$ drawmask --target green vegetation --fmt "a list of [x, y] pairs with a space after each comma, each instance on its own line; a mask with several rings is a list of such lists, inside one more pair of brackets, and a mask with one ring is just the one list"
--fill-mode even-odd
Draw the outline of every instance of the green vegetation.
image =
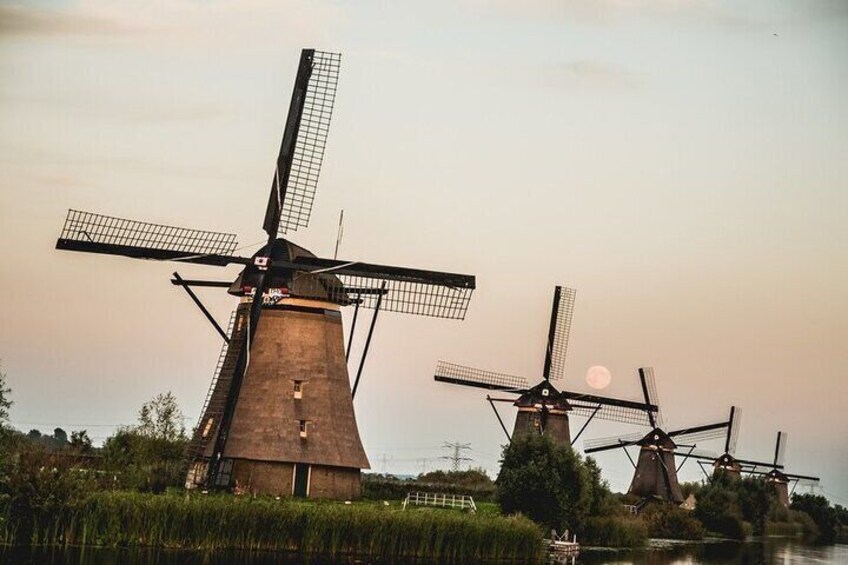
[[544, 526], [562, 531], [566, 529], [582, 538], [587, 529], [587, 519], [592, 516], [607, 516], [618, 511], [607, 487], [600, 477], [600, 470], [591, 458], [584, 460], [568, 446], [557, 445], [547, 436], [529, 435], [515, 439], [504, 450], [501, 470], [497, 480], [497, 500], [505, 513], [522, 513]]
[[672, 504], [656, 503], [647, 506], [641, 513], [641, 518], [647, 524], [648, 533], [651, 538], [689, 540], [702, 540], [706, 533], [703, 525], [690, 512]]
[[[848, 511], [840, 506], [831, 507], [822, 496], [795, 495], [790, 510], [780, 505], [771, 486], [761, 479], [741, 479], [719, 476], [706, 482], [681, 485], [684, 493], [698, 499], [695, 512], [660, 503], [647, 505], [636, 517], [625, 510], [627, 496], [611, 494], [594, 461], [537, 434], [517, 439], [504, 449], [501, 472], [495, 483], [480, 469], [429, 472], [410, 480], [367, 474], [363, 476], [363, 501], [350, 504], [325, 501], [241, 497], [187, 493], [181, 488], [185, 474], [184, 450], [187, 440], [180, 411], [172, 394], [158, 395], [140, 408], [138, 425], [118, 430], [100, 448], [94, 446], [84, 429], [68, 433], [57, 427], [50, 436], [33, 429], [26, 435], [8, 426], [8, 413], [12, 403], [4, 374], [0, 371], [0, 543], [63, 545], [67, 544], [241, 550], [281, 550], [328, 556], [360, 556], [383, 559], [426, 557], [451, 562], [479, 559], [535, 560], [541, 557], [543, 530], [571, 531], [584, 545], [642, 546], [649, 537], [693, 540], [702, 539], [707, 532], [740, 540], [751, 534], [799, 535], [825, 543], [848, 539]], [[440, 508], [410, 508], [402, 512], [399, 501], [412, 491], [473, 495], [479, 511], [475, 514]]]
[[399, 505], [389, 506], [365, 503], [346, 505], [342, 503], [236, 497], [230, 495], [172, 494], [159, 495], [121, 492], [97, 492], [47, 512], [36, 511], [31, 529], [25, 531], [8, 521], [2, 535], [5, 542], [68, 545], [184, 547], [201, 549], [280, 550], [335, 556], [353, 555], [388, 559], [425, 557], [452, 562], [480, 559], [503, 559], [529, 561], [542, 558], [541, 529], [526, 518], [470, 514], [429, 509], [401, 510]]
[[362, 474], [362, 494], [364, 498], [376, 500], [399, 500], [404, 498], [408, 492], [436, 492], [448, 494], [460, 494], [472, 496], [476, 503], [491, 501], [495, 499], [495, 484], [482, 469], [471, 469], [464, 471], [437, 471], [421, 474], [415, 479], [402, 480], [390, 475]]
[[642, 547], [650, 537], [647, 523], [639, 517], [618, 513], [610, 516], [594, 516], [587, 519], [585, 532], [580, 540], [582, 544], [609, 547]]
[[825, 544], [831, 544], [835, 543], [841, 525], [839, 519], [839, 509], [831, 506], [825, 497], [811, 494], [793, 494], [790, 509], [796, 512], [802, 512], [808, 515], [815, 524], [819, 534], [814, 537], [814, 542]]

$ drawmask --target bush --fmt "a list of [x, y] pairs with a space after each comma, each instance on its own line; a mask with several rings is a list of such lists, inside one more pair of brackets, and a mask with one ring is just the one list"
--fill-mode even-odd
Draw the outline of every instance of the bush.
[[649, 535], [653, 538], [688, 540], [700, 540], [704, 538], [705, 532], [703, 525], [693, 517], [690, 512], [672, 504], [651, 504], [642, 511], [642, 518], [646, 523]]
[[612, 515], [614, 516], [595, 516], [587, 519], [583, 536], [579, 541], [586, 545], [595, 545], [609, 547], [639, 547], [644, 546], [649, 536], [647, 524], [642, 520], [634, 516]]
[[505, 513], [522, 513], [542, 525], [559, 530], [568, 529], [582, 537], [588, 517], [608, 504], [610, 496], [605, 484], [600, 482], [600, 474], [594, 462], [585, 462], [568, 446], [555, 445], [547, 436], [533, 434], [514, 439], [504, 450], [501, 470], [497, 480], [497, 500]]
[[831, 544], [835, 542], [838, 522], [836, 510], [830, 507], [829, 503], [825, 497], [811, 494], [794, 494], [792, 498], [792, 502], [790, 506], [792, 510], [805, 512], [814, 521], [818, 529], [818, 535], [814, 540], [819, 543]]
[[0, 508], [3, 530], [0, 542], [39, 543], [43, 534], [51, 529], [45, 524], [52, 523], [54, 516], [77, 504], [96, 487], [92, 473], [73, 465], [72, 460], [39, 447], [29, 446], [18, 453], [18, 460], [8, 468], [2, 487], [2, 504]]

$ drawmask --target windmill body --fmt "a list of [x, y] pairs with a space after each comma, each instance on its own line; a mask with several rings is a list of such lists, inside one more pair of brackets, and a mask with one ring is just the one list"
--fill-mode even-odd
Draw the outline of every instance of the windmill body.
[[[729, 420], [665, 432], [661, 425], [661, 418], [653, 413], [647, 414], [652, 428], [647, 434], [624, 437], [617, 437], [586, 441], [585, 453], [589, 454], [614, 449], [625, 449], [631, 446], [639, 446], [638, 460], [634, 463], [634, 475], [627, 493], [645, 500], [661, 500], [681, 504], [684, 500], [677, 474], [679, 468], [675, 460], [678, 448], [683, 440], [690, 442], [717, 439], [725, 434], [725, 430], [731, 427], [735, 407], [731, 407]], [[653, 368], [639, 368], [640, 379], [644, 383], [653, 382]], [[646, 400], [657, 397], [644, 385], [643, 390]], [[693, 451], [696, 445], [687, 446]]]
[[[268, 242], [251, 257], [234, 256], [237, 244], [233, 234], [173, 227], [70, 210], [56, 249], [213, 266], [236, 264], [245, 266], [235, 281], [184, 280], [175, 272], [172, 283], [183, 287], [226, 341], [187, 454], [190, 464], [185, 486], [233, 489], [254, 493], [350, 499], [360, 496], [360, 470], [369, 466], [356, 423], [353, 401], [364, 358], [351, 391], [342, 325], [341, 308], [354, 306], [354, 325], [360, 307], [374, 309], [368, 342], [379, 310], [451, 319], [463, 319], [476, 282], [473, 276], [322, 258], [278, 235], [308, 225], [334, 101], [341, 55], [306, 49], [301, 56], [263, 225]], [[225, 288], [240, 300], [225, 333], [190, 288], [195, 287]]]
[[517, 409], [516, 419], [513, 430], [512, 438], [538, 434], [548, 435], [557, 445], [570, 445], [571, 439], [568, 413], [571, 407], [564, 395], [560, 392], [547, 381], [543, 381], [520, 396], [513, 404]]
[[678, 480], [675, 459], [675, 451], [677, 445], [668, 434], [659, 428], [655, 428], [639, 441], [640, 450], [633, 478], [627, 493], [643, 498], [655, 498], [674, 502], [680, 504], [684, 499]]
[[[558, 445], [572, 445], [593, 418], [635, 424], [644, 424], [648, 422], [646, 414], [658, 411], [656, 403], [649, 401], [641, 402], [581, 393], [558, 389], [552, 382], [562, 380], [563, 376], [575, 296], [574, 289], [557, 286], [554, 291], [542, 380], [531, 388], [525, 378], [508, 374], [488, 371], [442, 361], [438, 362], [434, 379], [440, 382], [513, 394], [517, 394], [519, 398], [494, 398], [487, 396], [509, 440], [531, 434], [545, 435]], [[517, 410], [514, 426], [510, 435], [493, 402], [511, 403]], [[587, 421], [578, 433], [572, 437], [569, 418], [570, 414], [586, 417]]]

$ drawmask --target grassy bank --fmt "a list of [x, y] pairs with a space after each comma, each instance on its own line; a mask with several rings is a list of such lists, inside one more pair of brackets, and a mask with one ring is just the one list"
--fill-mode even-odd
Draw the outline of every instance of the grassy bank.
[[347, 505], [341, 503], [196, 495], [159, 495], [117, 492], [100, 492], [88, 496], [80, 503], [56, 513], [35, 516], [31, 524], [17, 523], [11, 515], [2, 521], [0, 534], [6, 543], [56, 545], [84, 545], [122, 547], [150, 547], [286, 551], [334, 556], [353, 555], [388, 559], [424, 557], [452, 562], [491, 559], [507, 559], [524, 562], [540, 559], [542, 532], [538, 526], [523, 518], [468, 514], [440, 509], [419, 509], [403, 511], [398, 507], [366, 503]]

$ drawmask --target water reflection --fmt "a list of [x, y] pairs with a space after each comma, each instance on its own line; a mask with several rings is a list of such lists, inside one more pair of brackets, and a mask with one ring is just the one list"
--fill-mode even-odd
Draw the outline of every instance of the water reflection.
[[[714, 564], [743, 565], [848, 564], [848, 545], [818, 547], [805, 545], [795, 540], [779, 538], [742, 543], [726, 541], [694, 544], [664, 543], [659, 542], [650, 548], [636, 551], [585, 551], [576, 561], [576, 565], [663, 565]], [[126, 550], [95, 548], [68, 548], [8, 549], [0, 549], [0, 563], [11, 565], [260, 565], [282, 564], [287, 565], [317, 565], [333, 563], [374, 563], [368, 560], [346, 559], [333, 561], [286, 554], [258, 552], [209, 552], [151, 549]], [[411, 563], [408, 559], [400, 563]]]
[[829, 564], [848, 564], [848, 545], [826, 546], [813, 546], [805, 545], [796, 540], [784, 538], [769, 538], [744, 543], [727, 541], [692, 544], [684, 544], [672, 542], [665, 543], [657, 542], [650, 549], [626, 552], [584, 551], [578, 560], [578, 564], [587, 565], [662, 565], [717, 564], [737, 565], [808, 564], [812, 563]]

